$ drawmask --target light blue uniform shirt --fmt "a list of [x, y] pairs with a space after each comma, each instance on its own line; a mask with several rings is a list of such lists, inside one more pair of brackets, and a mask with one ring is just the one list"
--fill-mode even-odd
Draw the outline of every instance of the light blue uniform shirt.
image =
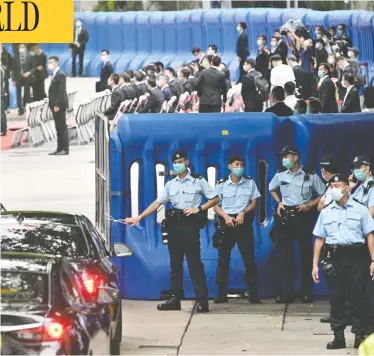
[[287, 206], [296, 206], [312, 201], [313, 195], [318, 196], [322, 196], [325, 191], [325, 186], [319, 176], [315, 173], [311, 175], [308, 180], [305, 180], [305, 173], [302, 166], [297, 173], [292, 173], [291, 170], [287, 170], [277, 173], [273, 178], [269, 184], [269, 191], [275, 191], [279, 189], [282, 197], [282, 203]]
[[348, 245], [356, 243], [365, 243], [365, 236], [374, 231], [374, 222], [367, 208], [361, 204], [356, 202], [350, 197], [345, 206], [341, 208], [335, 201], [323, 209], [320, 214], [313, 232], [315, 236], [325, 239], [326, 244]]
[[249, 205], [251, 201], [261, 196], [255, 183], [252, 178], [242, 176], [238, 184], [233, 183], [230, 176], [225, 180], [221, 180], [216, 186], [216, 195], [220, 196], [221, 205], [220, 203], [221, 208], [225, 213], [230, 214], [237, 214], [244, 210]]
[[189, 172], [183, 180], [180, 179], [178, 175], [167, 182], [161, 196], [157, 198], [158, 203], [164, 204], [171, 202], [172, 206], [177, 209], [196, 208], [201, 205], [202, 197], [204, 196], [208, 199], [212, 199], [217, 196], [214, 190], [204, 178], [200, 176], [200, 178], [194, 178]]
[[365, 189], [367, 189], [368, 183], [374, 181], [374, 177], [370, 177], [367, 181], [359, 186], [352, 195], [352, 197], [356, 198], [356, 199], [367, 207], [374, 207], [374, 186], [370, 188], [370, 189], [365, 195]]

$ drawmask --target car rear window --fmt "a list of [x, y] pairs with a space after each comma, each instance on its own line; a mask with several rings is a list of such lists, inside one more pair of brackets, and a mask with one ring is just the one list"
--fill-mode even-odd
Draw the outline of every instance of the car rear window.
[[1, 223], [1, 252], [20, 252], [37, 253], [55, 255], [60, 255], [64, 257], [73, 258], [87, 257], [89, 251], [86, 240], [80, 227], [76, 225], [70, 225], [54, 223], [37, 223], [24, 221], [20, 223], [17, 222]]
[[15, 303], [24, 304], [43, 305], [48, 304], [48, 277], [46, 274], [42, 274], [26, 272], [12, 272], [1, 270], [1, 304], [11, 304]]

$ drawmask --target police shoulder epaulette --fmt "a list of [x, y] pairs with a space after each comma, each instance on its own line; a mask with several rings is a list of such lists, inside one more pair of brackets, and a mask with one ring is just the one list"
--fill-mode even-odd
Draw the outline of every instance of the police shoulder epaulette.
[[303, 170], [305, 174], [310, 176], [315, 174], [315, 170], [313, 168], [307, 167], [303, 167]]
[[171, 175], [169, 179], [166, 181], [168, 182], [175, 178], [176, 178], [177, 175]]
[[374, 181], [370, 181], [364, 189], [364, 195], [368, 194], [370, 190], [370, 189], [374, 187]]
[[229, 177], [228, 176], [223, 178], [219, 180], [218, 180], [216, 184], [220, 184], [223, 183], [228, 180]]
[[365, 204], [364, 203], [359, 201], [358, 199], [354, 198], [353, 199], [353, 200], [361, 205], [365, 206]]
[[277, 173], [279, 173], [287, 171], [287, 168], [286, 168], [282, 166], [277, 170]]
[[244, 175], [243, 177], [247, 179], [251, 180], [254, 179], [250, 176], [248, 176]]
[[190, 173], [191, 177], [192, 177], [196, 179], [200, 179], [205, 178], [201, 175], [196, 173]]
[[325, 208], [332, 204], [333, 202], [333, 200], [332, 200], [322, 208]]

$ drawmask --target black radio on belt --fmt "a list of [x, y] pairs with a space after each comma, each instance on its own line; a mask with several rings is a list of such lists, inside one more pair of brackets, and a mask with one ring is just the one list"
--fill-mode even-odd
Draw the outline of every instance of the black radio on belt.
[[163, 219], [161, 223], [161, 227], [162, 239], [163, 244], [166, 245], [168, 244], [168, 229], [167, 220], [165, 219]]

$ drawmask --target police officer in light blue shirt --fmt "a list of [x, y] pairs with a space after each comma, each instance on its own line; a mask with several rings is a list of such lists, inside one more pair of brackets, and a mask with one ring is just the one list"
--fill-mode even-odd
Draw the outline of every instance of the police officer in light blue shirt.
[[[319, 269], [318, 265], [322, 248], [325, 244], [326, 254], [323, 263], [323, 270], [327, 281], [330, 304], [331, 328], [334, 332], [334, 340], [327, 344], [327, 349], [338, 349], [346, 347], [344, 332], [346, 325], [346, 316], [345, 305], [346, 297], [349, 302], [352, 314], [352, 330], [356, 335], [354, 346], [357, 349], [365, 337], [364, 308], [364, 294], [366, 277], [370, 276], [374, 281], [374, 222], [367, 208], [349, 196], [349, 177], [340, 174], [333, 177], [330, 182], [333, 202], [322, 210], [313, 232], [316, 237], [314, 251], [312, 277], [315, 282], [319, 284]], [[369, 268], [367, 261], [367, 255], [368, 247], [372, 261]]]
[[[171, 271], [170, 275], [171, 283], [172, 298], [165, 303], [158, 305], [158, 310], [166, 311], [169, 310], [181, 310], [181, 305], [180, 301], [183, 297], [183, 267], [184, 257], [185, 255], [198, 302], [197, 311], [200, 313], [209, 311], [208, 300], [208, 291], [205, 274], [204, 266], [201, 260], [200, 249], [200, 230], [205, 224], [207, 220], [207, 210], [215, 205], [219, 203], [219, 198], [212, 187], [208, 183], [201, 175], [192, 173], [187, 168], [189, 164], [187, 153], [181, 150], [177, 150], [172, 156], [173, 164], [173, 169], [176, 174], [166, 184], [163, 192], [142, 214], [135, 218], [126, 218], [125, 222], [133, 226], [139, 223], [141, 219], [156, 211], [163, 204], [171, 203], [172, 208], [166, 210], [166, 214], [168, 234], [168, 247], [170, 255]], [[209, 200], [201, 206], [201, 202], [204, 196]]]
[[316, 208], [322, 195], [325, 193], [325, 186], [317, 174], [312, 170], [302, 166], [300, 162], [300, 152], [296, 147], [288, 145], [284, 147], [280, 153], [282, 157], [282, 168], [278, 171], [269, 184], [270, 193], [277, 204], [277, 214], [285, 221], [281, 228], [282, 232], [277, 245], [280, 255], [281, 287], [281, 294], [274, 300], [278, 303], [293, 302], [294, 298], [294, 274], [295, 261], [294, 240], [296, 239], [300, 252], [301, 274], [301, 301], [310, 304], [313, 285], [313, 282], [310, 277], [312, 258], [312, 235], [313, 227], [317, 218], [317, 212]]
[[229, 159], [228, 164], [231, 174], [227, 177], [217, 182], [216, 189], [216, 193], [219, 197], [221, 202], [220, 206], [216, 205], [214, 209], [218, 217], [221, 236], [220, 244], [218, 252], [219, 257], [216, 275], [216, 281], [218, 289], [218, 293], [215, 299], [215, 303], [228, 303], [227, 287], [229, 276], [229, 269], [231, 252], [235, 244], [237, 243], [246, 268], [245, 279], [249, 289], [249, 301], [252, 303], [259, 303], [258, 292], [258, 275], [257, 266], [254, 253], [254, 238], [253, 229], [254, 211], [256, 207], [256, 199], [260, 197], [256, 184], [252, 178], [244, 175], [244, 158], [240, 155], [232, 155]]

